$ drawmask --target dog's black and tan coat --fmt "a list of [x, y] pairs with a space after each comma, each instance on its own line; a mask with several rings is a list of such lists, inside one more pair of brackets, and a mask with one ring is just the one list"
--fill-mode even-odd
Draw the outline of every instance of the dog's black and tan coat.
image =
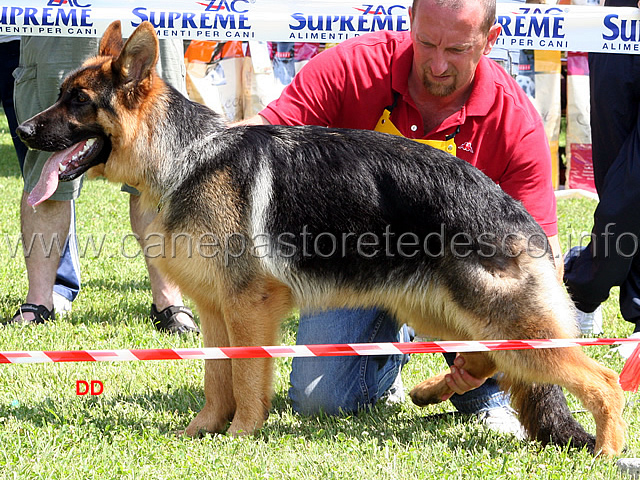
[[[374, 132], [310, 127], [252, 126], [228, 128], [219, 116], [168, 87], [154, 72], [159, 47], [152, 25], [143, 22], [123, 46], [119, 22], [114, 22], [102, 38], [99, 55], [65, 78], [58, 103], [19, 126], [20, 137], [32, 148], [55, 152], [29, 200], [37, 205], [55, 190], [56, 181], [74, 178], [90, 169], [112, 181], [128, 183], [139, 189], [148, 208], [161, 208], [149, 231], [171, 241], [171, 251], [152, 260], [197, 304], [206, 346], [275, 345], [280, 320], [296, 305], [311, 308], [378, 306], [423, 334], [443, 339], [511, 339], [566, 338], [576, 336], [574, 309], [562, 286], [557, 282], [544, 233], [523, 207], [476, 169], [454, 157], [411, 141]], [[570, 443], [612, 456], [623, 449], [625, 425], [621, 417], [624, 399], [616, 374], [587, 357], [579, 348], [464, 354], [469, 371], [478, 377], [504, 371], [503, 387], [510, 389], [514, 406], [529, 435], [543, 442]], [[191, 436], [203, 431], [222, 432], [228, 427], [232, 434], [250, 433], [261, 426], [270, 407], [273, 362], [267, 358], [206, 362], [204, 408], [185, 430]], [[577, 396], [596, 419], [597, 431], [595, 440], [572, 418], [558, 384]], [[441, 375], [418, 385], [410, 394], [417, 404], [435, 403], [449, 390]]]

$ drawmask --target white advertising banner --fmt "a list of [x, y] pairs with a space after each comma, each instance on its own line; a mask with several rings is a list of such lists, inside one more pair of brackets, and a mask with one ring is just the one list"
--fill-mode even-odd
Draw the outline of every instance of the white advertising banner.
[[[0, 0], [0, 35], [72, 36], [87, 37], [101, 36], [108, 24], [117, 19], [122, 20], [123, 32], [126, 37], [144, 20], [151, 21], [160, 38], [175, 37], [187, 39], [225, 41], [323, 42], [336, 43], [374, 30], [409, 30], [408, 8], [411, 2], [406, 0], [376, 0], [373, 4], [347, 0], [54, 0]], [[640, 52], [640, 14], [637, 8], [608, 8], [596, 6], [565, 6], [513, 3], [499, 3], [497, 17], [503, 31], [497, 46], [510, 48], [627, 53]]]

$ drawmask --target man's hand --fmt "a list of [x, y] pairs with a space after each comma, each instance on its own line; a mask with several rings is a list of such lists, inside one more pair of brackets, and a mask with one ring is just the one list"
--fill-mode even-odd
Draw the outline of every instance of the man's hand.
[[445, 380], [453, 392], [442, 397], [443, 402], [447, 400], [455, 393], [460, 395], [479, 387], [486, 381], [486, 378], [479, 379], [472, 376], [463, 368], [465, 362], [464, 358], [458, 354], [454, 360], [454, 364], [450, 368], [451, 372], [445, 376]]

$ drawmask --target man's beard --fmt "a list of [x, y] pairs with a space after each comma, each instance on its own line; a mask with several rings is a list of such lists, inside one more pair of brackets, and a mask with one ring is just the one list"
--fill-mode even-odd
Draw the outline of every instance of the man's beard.
[[451, 94], [456, 91], [457, 85], [456, 87], [457, 80], [456, 76], [451, 77], [453, 81], [450, 83], [443, 83], [431, 81], [425, 71], [423, 75], [423, 85], [432, 95], [440, 97], [445, 97]]

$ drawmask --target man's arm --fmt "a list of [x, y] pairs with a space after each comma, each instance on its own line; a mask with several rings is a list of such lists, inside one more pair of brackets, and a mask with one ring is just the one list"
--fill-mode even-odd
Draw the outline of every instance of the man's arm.
[[271, 123], [264, 117], [259, 114], [257, 114], [252, 117], [233, 123], [228, 126], [232, 127], [246, 125], [271, 125]]

